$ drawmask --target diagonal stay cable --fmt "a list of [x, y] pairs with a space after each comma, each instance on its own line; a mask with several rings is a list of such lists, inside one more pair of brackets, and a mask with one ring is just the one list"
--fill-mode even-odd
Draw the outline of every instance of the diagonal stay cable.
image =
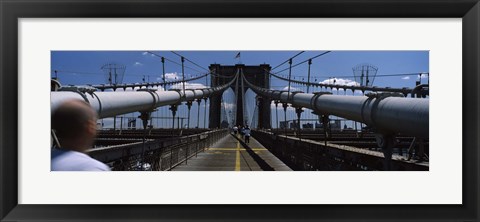
[[191, 60], [180, 54], [173, 51], [170, 51], [173, 53], [178, 56], [182, 57], [183, 58], [187, 61], [198, 67], [207, 71], [211, 71], [199, 65]]
[[[309, 61], [324, 55], [329, 53], [332, 51], [327, 51], [325, 52], [310, 58], [294, 65], [292, 65], [291, 68], [293, 68], [297, 66], [305, 63]], [[275, 73], [280, 73], [289, 69], [290, 69], [290, 67], [288, 68], [287, 68], [277, 72]]]
[[305, 52], [306, 51], [302, 51], [298, 53], [292, 57], [291, 57], [280, 64], [271, 69], [272, 70], [276, 69], [277, 68], [288, 62], [289, 60], [294, 58]]
[[[183, 65], [179, 63], [167, 58], [167, 57], [162, 56], [158, 54], [154, 53], [150, 51], [147, 51], [147, 53], [149, 53], [158, 57], [163, 58], [167, 61], [168, 61], [175, 64], [179, 66], [181, 66]], [[199, 70], [188, 66], [183, 66], [188, 69], [193, 70], [199, 73], [200, 73], [204, 72]]]

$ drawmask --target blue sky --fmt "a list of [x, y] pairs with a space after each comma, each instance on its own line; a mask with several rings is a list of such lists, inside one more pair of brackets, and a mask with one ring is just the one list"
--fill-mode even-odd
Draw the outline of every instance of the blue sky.
[[[53, 51], [51, 59], [52, 76], [54, 76], [53, 70], [58, 70], [58, 75], [62, 84], [100, 84], [106, 82], [101, 66], [108, 63], [115, 63], [125, 65], [124, 83], [142, 82], [144, 76], [154, 82], [162, 73], [162, 65], [159, 57], [153, 56], [142, 51]], [[312, 60], [311, 75], [319, 81], [323, 81], [329, 77], [351, 77], [346, 79], [353, 79], [352, 67], [362, 63], [368, 63], [378, 67], [378, 75], [429, 72], [429, 57], [428, 51], [334, 51]], [[214, 63], [229, 65], [239, 63], [235, 56], [239, 51], [178, 51], [178, 53], [205, 68]], [[275, 67], [300, 51], [241, 51], [241, 62], [248, 65], [268, 64]], [[409, 79], [401, 79], [407, 76], [397, 76], [395, 77], [377, 77], [374, 83], [379, 86], [402, 87], [413, 87], [417, 76], [409, 76]], [[299, 63], [325, 51], [307, 51], [293, 59], [293, 64]], [[308, 64], [304, 64], [296, 67], [292, 71], [292, 76], [307, 76]], [[196, 70], [186, 68], [185, 72], [187, 76], [199, 74], [206, 71], [188, 62], [184, 64]], [[181, 67], [166, 60], [165, 67], [167, 73], [174, 73], [181, 74]], [[155, 51], [155, 53], [174, 61], [180, 63], [180, 57], [168, 51]], [[272, 86], [286, 86], [285, 82], [273, 80]], [[288, 67], [288, 63], [272, 71], [275, 72]], [[283, 72], [284, 76], [288, 74], [288, 70]]]
[[[429, 51], [333, 51], [320, 57], [313, 59], [311, 67], [311, 81], [317, 80], [317, 82], [328, 81], [332, 78], [336, 78], [338, 83], [346, 83], [355, 84], [352, 68], [359, 64], [368, 63], [378, 68], [377, 77], [374, 81], [374, 85], [398, 88], [405, 87], [413, 88], [419, 76], [415, 75], [380, 77], [382, 75], [419, 73], [429, 73]], [[161, 81], [162, 65], [160, 58], [144, 51], [51, 51], [51, 74], [52, 78], [56, 69], [60, 82], [64, 85], [105, 84], [106, 80], [105, 74], [100, 68], [105, 64], [114, 63], [126, 66], [123, 83], [133, 83], [147, 81]], [[216, 63], [224, 65], [232, 65], [240, 62], [236, 57], [237, 52], [241, 52], [241, 63], [248, 65], [270, 64], [272, 68], [280, 64], [301, 51], [177, 51], [176, 52], [196, 63], [199, 67], [187, 61], [185, 65], [191, 68], [185, 68], [186, 77], [204, 74], [210, 64]], [[166, 60], [165, 69], [168, 79], [181, 78], [182, 68], [178, 65]], [[307, 80], [308, 64], [304, 63], [292, 69], [292, 78]], [[320, 54], [326, 51], [306, 51], [293, 59], [294, 65]], [[157, 54], [180, 64], [180, 57], [169, 51], [151, 51]], [[272, 78], [271, 88], [276, 89], [284, 89], [288, 84], [284, 81]], [[205, 79], [193, 82], [196, 87], [203, 87]], [[271, 72], [276, 72], [288, 68], [288, 63], [284, 64]], [[254, 104], [247, 104], [251, 116], [254, 112]], [[305, 87], [292, 85], [296, 89], [306, 91]], [[288, 70], [278, 73], [278, 75], [288, 76]], [[196, 118], [192, 118], [191, 125], [196, 122]], [[422, 83], [426, 82], [428, 78], [422, 78]], [[227, 102], [232, 99], [224, 98]], [[254, 97], [251, 92], [248, 96]], [[192, 107], [192, 112], [197, 108]]]

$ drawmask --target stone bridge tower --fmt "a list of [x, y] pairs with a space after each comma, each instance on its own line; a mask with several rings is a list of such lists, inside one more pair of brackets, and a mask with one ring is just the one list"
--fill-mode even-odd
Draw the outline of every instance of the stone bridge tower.
[[[216, 75], [211, 76], [211, 86], [213, 87], [225, 84], [232, 80], [237, 72], [238, 68], [242, 70], [245, 77], [249, 82], [264, 88], [270, 88], [270, 81], [268, 73], [270, 72], [271, 66], [267, 64], [256, 66], [247, 66], [243, 64], [238, 64], [231, 66], [226, 66], [218, 64], [211, 64], [209, 67], [210, 71]], [[271, 128], [271, 99], [258, 96], [257, 98], [258, 102], [258, 128]], [[210, 98], [209, 128], [220, 128], [221, 118], [221, 103], [222, 95], [218, 95]], [[236, 89], [237, 84], [233, 83], [231, 87], [234, 93], [238, 93], [237, 97], [236, 112], [236, 125], [244, 125], [245, 122], [244, 117], [243, 108], [244, 100], [243, 96], [248, 89], [248, 85], [244, 84], [244, 91], [242, 94], [241, 89], [240, 79], [239, 77], [238, 90]]]

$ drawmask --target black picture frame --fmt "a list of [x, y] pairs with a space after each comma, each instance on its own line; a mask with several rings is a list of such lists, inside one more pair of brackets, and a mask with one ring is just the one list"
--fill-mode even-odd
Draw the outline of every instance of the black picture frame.
[[[62, 0], [0, 0], [1, 29], [0, 118], [0, 220], [5, 221], [120, 221], [142, 221], [146, 220], [175, 221], [364, 221], [479, 221], [479, 188], [479, 166], [478, 138], [479, 58], [480, 6], [477, 0], [369, 0], [365, 1], [349, 0], [266, 0], [252, 1], [222, 0], [146, 0], [140, 1], [130, 0], [122, 1]], [[397, 17], [416, 18], [438, 18], [451, 17], [462, 18], [463, 60], [462, 70], [463, 134], [462, 138], [463, 150], [463, 205], [457, 205], [22, 205], [18, 204], [18, 156], [17, 151], [18, 113], [18, 22], [18, 18], [48, 18], [53, 18], [160, 17], [252, 17], [256, 18], [273, 17], [302, 18], [325, 17], [362, 17], [385, 18]], [[444, 121], [449, 121], [447, 114]], [[378, 193], [372, 195], [389, 195]]]

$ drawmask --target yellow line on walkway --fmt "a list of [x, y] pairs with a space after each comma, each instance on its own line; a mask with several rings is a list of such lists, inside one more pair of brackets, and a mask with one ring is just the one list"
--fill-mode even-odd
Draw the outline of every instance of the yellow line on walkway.
[[[217, 151], [215, 150], [222, 151], [235, 151], [238, 149], [236, 148], [208, 148], [208, 150]], [[251, 150], [256, 151], [263, 151], [268, 149], [265, 148], [251, 148]], [[242, 150], [243, 149], [239, 150], [242, 151]]]
[[235, 172], [236, 171], [240, 171], [240, 144], [237, 140], [236, 156]]

